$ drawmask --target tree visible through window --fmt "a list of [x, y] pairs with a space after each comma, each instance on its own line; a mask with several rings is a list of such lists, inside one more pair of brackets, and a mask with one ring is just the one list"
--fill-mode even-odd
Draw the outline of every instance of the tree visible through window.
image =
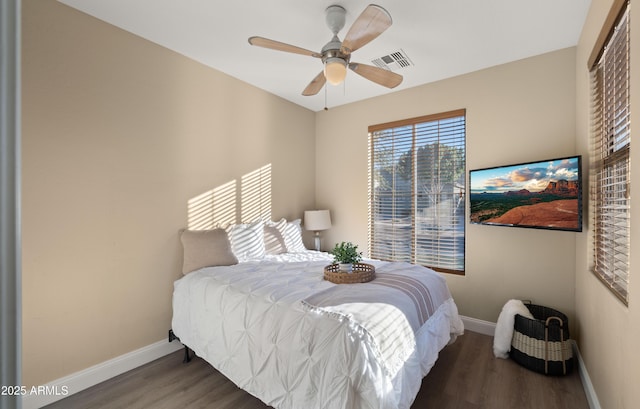
[[370, 181], [369, 198], [369, 251], [372, 258], [395, 261], [404, 261], [427, 266], [444, 272], [464, 273], [465, 248], [465, 193], [466, 179], [465, 156], [465, 109], [369, 127], [369, 177]]

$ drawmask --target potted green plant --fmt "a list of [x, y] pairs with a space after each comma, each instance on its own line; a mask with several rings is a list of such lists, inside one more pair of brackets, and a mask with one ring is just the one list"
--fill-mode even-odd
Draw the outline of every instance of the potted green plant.
[[334, 263], [339, 264], [339, 270], [341, 271], [350, 273], [353, 269], [353, 264], [360, 262], [362, 258], [362, 253], [357, 251], [358, 247], [350, 242], [342, 242], [336, 245], [329, 253], [334, 256]]

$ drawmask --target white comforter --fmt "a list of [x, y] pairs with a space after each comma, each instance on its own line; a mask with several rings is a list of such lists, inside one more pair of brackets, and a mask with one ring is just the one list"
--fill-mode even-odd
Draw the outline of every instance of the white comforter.
[[[355, 302], [339, 302], [329, 306], [311, 305], [307, 302], [331, 291], [335, 284], [323, 280], [323, 267], [331, 262], [326, 254], [311, 251], [277, 256], [226, 267], [205, 268], [177, 280], [174, 285], [172, 328], [181, 341], [240, 387], [273, 407], [280, 409], [409, 409], [420, 387], [421, 381], [433, 365], [441, 349], [463, 332], [463, 326], [443, 278], [431, 270], [405, 263], [391, 263], [366, 260], [376, 266], [376, 272], [427, 278], [430, 286], [444, 286], [436, 291], [447, 295], [433, 306], [434, 311], [423, 325], [416, 329], [415, 317], [399, 312], [405, 302], [399, 299], [392, 305], [379, 299], [372, 303]], [[371, 283], [340, 286], [340, 290], [351, 288], [362, 297], [381, 290]]]

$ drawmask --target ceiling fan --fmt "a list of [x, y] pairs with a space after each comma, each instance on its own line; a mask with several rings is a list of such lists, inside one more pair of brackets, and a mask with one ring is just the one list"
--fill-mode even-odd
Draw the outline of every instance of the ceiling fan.
[[324, 68], [307, 86], [301, 94], [307, 96], [315, 95], [320, 91], [327, 81], [334, 85], [340, 84], [346, 76], [347, 67], [356, 73], [369, 80], [388, 88], [393, 88], [399, 85], [403, 80], [402, 76], [382, 68], [349, 61], [353, 52], [370, 42], [392, 25], [391, 15], [384, 8], [370, 3], [355, 21], [347, 33], [343, 41], [339, 40], [337, 34], [344, 27], [346, 11], [343, 7], [336, 5], [329, 6], [326, 10], [326, 22], [333, 34], [333, 38], [323, 47], [319, 53], [288, 44], [257, 36], [250, 37], [248, 41], [252, 45], [287, 52], [310, 56], [321, 59]]

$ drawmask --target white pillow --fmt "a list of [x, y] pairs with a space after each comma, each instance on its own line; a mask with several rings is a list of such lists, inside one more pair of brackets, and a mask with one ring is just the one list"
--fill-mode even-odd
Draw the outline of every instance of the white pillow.
[[230, 225], [227, 229], [231, 246], [231, 250], [239, 262], [263, 258], [265, 254], [263, 223], [261, 220], [250, 224], [240, 224]]
[[266, 221], [264, 227], [264, 241], [266, 254], [271, 255], [286, 253], [287, 251], [283, 233], [285, 227], [287, 222], [284, 218], [277, 222]]
[[303, 252], [308, 251], [304, 245], [302, 240], [301, 229], [301, 219], [297, 219], [285, 224], [281, 233], [282, 233], [287, 251], [291, 253], [296, 252]]

